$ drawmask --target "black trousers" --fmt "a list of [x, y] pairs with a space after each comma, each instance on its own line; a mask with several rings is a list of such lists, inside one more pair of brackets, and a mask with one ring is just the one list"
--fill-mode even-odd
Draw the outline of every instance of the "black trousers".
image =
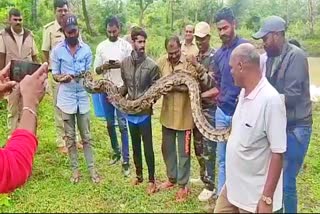
[[141, 140], [142, 138], [144, 149], [144, 154], [148, 169], [149, 178], [149, 182], [154, 182], [155, 180], [155, 164], [153, 146], [152, 133], [151, 118], [149, 118], [139, 124], [135, 124], [128, 121], [132, 144], [133, 152], [133, 157], [136, 170], [136, 174], [137, 178], [141, 181], [143, 180], [143, 174], [142, 157]]

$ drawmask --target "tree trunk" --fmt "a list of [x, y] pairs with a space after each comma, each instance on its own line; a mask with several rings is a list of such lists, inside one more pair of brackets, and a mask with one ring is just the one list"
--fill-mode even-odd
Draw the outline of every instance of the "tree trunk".
[[32, 0], [32, 21], [33, 25], [37, 26], [36, 25], [38, 24], [37, 19], [37, 0]]
[[175, 30], [173, 29], [174, 15], [174, 2], [173, 1], [175, 0], [171, 0], [171, 31]]
[[289, 17], [289, 4], [288, 0], [286, 0], [286, 21], [288, 25], [290, 20]]
[[87, 29], [87, 30], [90, 36], [91, 35], [92, 37], [93, 33], [92, 28], [91, 29], [90, 22], [87, 10], [86, 4], [86, 0], [82, 0], [82, 5], [83, 13]]
[[142, 26], [143, 26], [144, 11], [144, 9], [143, 0], [139, 0], [140, 13], [139, 20], [139, 25]]
[[196, 24], [198, 21], [198, 10], [196, 8], [195, 14], [195, 18], [194, 19], [196, 20], [194, 20]]
[[310, 34], [312, 35], [314, 34], [314, 30], [315, 14], [315, 5], [313, 0], [308, 0], [308, 4], [309, 20]]
[[169, 24], [170, 16], [169, 18], [170, 14], [169, 16], [170, 12], [171, 0], [168, 0], [167, 3], [167, 7], [166, 20], [166, 24]]

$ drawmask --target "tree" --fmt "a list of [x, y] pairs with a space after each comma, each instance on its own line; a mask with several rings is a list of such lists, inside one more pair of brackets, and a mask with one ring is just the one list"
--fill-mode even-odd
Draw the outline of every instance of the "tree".
[[82, 5], [83, 13], [87, 29], [87, 30], [89, 34], [89, 35], [93, 35], [93, 32], [91, 27], [89, 18], [87, 10], [86, 1], [87, 0], [82, 0]]
[[313, 0], [308, 0], [308, 14], [310, 34], [313, 35], [314, 35], [314, 27], [315, 23], [316, 11], [316, 2]]
[[143, 25], [144, 14], [146, 10], [153, 2], [153, 0], [134, 0], [136, 1], [138, 5], [140, 10], [139, 23], [140, 26], [144, 26]]
[[38, 16], [37, 11], [38, 3], [37, 5], [38, 1], [36, 0], [32, 0], [32, 21], [33, 25], [37, 25], [38, 23], [38, 18], [37, 20]]

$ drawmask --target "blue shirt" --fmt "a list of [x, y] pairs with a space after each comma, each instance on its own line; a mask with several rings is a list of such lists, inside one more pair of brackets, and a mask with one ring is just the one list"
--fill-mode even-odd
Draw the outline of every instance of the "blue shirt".
[[148, 119], [151, 119], [151, 116], [149, 115], [133, 115], [129, 114], [127, 115], [126, 116], [126, 117], [129, 122], [137, 125], [142, 123]]
[[[90, 48], [86, 43], [80, 42], [76, 51], [72, 57], [70, 50], [65, 41], [63, 41], [54, 47], [51, 54], [52, 70], [52, 74], [68, 74], [77, 75], [84, 71], [88, 72], [91, 66], [92, 62], [92, 53]], [[83, 86], [83, 79], [80, 79], [79, 83], [74, 80], [68, 83], [60, 83], [59, 85], [57, 97], [57, 105], [63, 113], [72, 114], [78, 113], [83, 114], [89, 112], [90, 108], [89, 97]]]
[[237, 102], [237, 98], [240, 92], [240, 88], [234, 85], [234, 81], [231, 72], [231, 68], [229, 64], [230, 56], [233, 50], [239, 45], [243, 43], [247, 43], [249, 42], [237, 36], [233, 41], [230, 46], [223, 45], [216, 53], [214, 56], [212, 64], [215, 73], [215, 77], [220, 93], [218, 99], [218, 105], [225, 114], [232, 116], [235, 110]]

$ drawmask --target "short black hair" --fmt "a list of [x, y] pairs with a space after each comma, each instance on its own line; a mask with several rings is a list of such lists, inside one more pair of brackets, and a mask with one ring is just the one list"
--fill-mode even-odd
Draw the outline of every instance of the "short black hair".
[[112, 26], [116, 26], [119, 30], [121, 25], [121, 24], [119, 19], [115, 16], [110, 16], [112, 17], [107, 17], [105, 23], [105, 25], [106, 29], [109, 25], [110, 27]]
[[220, 22], [218, 21], [224, 20], [228, 21], [230, 23], [234, 21], [235, 21], [235, 17], [232, 9], [230, 8], [222, 8], [222, 9], [218, 11], [214, 18], [215, 23]]
[[174, 42], [179, 46], [177, 47], [181, 47], [181, 43], [179, 37], [175, 35], [168, 37], [165, 39], [165, 47], [166, 51], [169, 43], [170, 42]]
[[21, 14], [20, 10], [16, 9], [17, 8], [12, 8], [11, 10], [10, 8], [9, 14], [9, 18], [12, 18], [10, 17], [15, 16], [20, 17], [21, 15]]
[[54, 9], [59, 8], [57, 7], [61, 8], [65, 5], [67, 5], [69, 8], [69, 5], [68, 0], [54, 0]]
[[147, 38], [147, 34], [144, 30], [143, 28], [135, 26], [135, 27], [132, 28], [131, 33], [131, 37], [132, 41], [135, 41], [139, 35], [140, 36], [141, 36], [145, 38], [146, 40]]

